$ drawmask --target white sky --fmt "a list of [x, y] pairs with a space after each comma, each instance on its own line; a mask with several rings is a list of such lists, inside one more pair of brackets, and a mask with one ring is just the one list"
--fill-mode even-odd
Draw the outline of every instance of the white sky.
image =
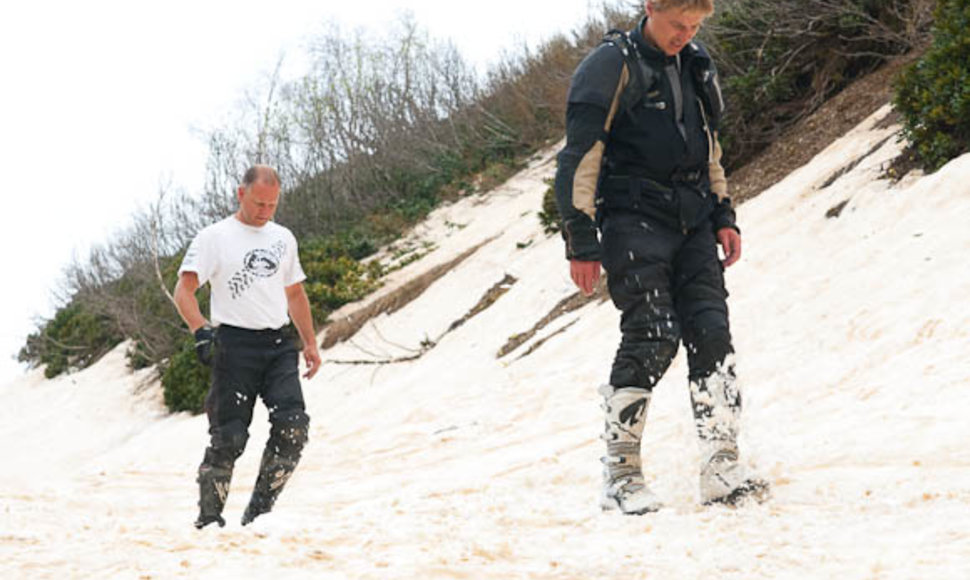
[[483, 65], [517, 42], [534, 43], [556, 31], [567, 31], [583, 19], [598, 0], [494, 0], [484, 3], [384, 0], [339, 3], [304, 0], [279, 0], [270, 11], [265, 4], [248, 0], [138, 3], [98, 0], [81, 3], [54, 1], [20, 2], [2, 9], [3, 32], [0, 36], [0, 68], [4, 80], [0, 98], [0, 157], [8, 186], [1, 240], [7, 262], [0, 323], [0, 383], [17, 372], [12, 358], [33, 326], [33, 317], [52, 315], [51, 290], [74, 253], [84, 258], [90, 245], [105, 241], [140, 206], [152, 201], [163, 181], [198, 192], [202, 181], [207, 149], [194, 130], [218, 124], [247, 89], [273, 68], [281, 54], [292, 60], [300, 54], [303, 41], [328, 21], [350, 28], [362, 26], [376, 31], [409, 9], [418, 24], [437, 38], [452, 38], [465, 56]]

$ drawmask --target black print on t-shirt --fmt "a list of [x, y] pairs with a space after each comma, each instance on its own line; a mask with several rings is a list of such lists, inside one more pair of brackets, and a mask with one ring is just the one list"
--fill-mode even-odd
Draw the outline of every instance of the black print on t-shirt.
[[249, 289], [256, 279], [270, 277], [278, 271], [285, 251], [285, 243], [279, 240], [268, 249], [255, 249], [246, 254], [243, 260], [243, 269], [235, 273], [228, 281], [231, 298], [236, 299]]

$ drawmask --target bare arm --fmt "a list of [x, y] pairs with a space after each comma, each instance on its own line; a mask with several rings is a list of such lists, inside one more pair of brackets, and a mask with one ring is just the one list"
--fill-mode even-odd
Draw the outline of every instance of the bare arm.
[[174, 293], [174, 298], [177, 309], [180, 315], [185, 322], [192, 333], [208, 323], [202, 313], [197, 300], [195, 294], [199, 287], [198, 275], [194, 272], [183, 272], [180, 277], [176, 285]]
[[307, 371], [303, 376], [309, 380], [316, 374], [321, 364], [321, 359], [316, 342], [316, 335], [314, 329], [309, 301], [302, 283], [296, 283], [285, 288], [289, 313], [297, 329], [304, 344], [303, 354], [307, 365]]

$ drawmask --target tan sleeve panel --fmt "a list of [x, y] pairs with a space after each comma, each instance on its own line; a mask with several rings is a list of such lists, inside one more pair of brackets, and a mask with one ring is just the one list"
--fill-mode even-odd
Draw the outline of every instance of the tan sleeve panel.
[[728, 189], [725, 171], [720, 162], [723, 153], [715, 132], [712, 136], [712, 141], [713, 147], [709, 162], [709, 177], [711, 186], [711, 190], [716, 196], [719, 202], [728, 197]]
[[593, 146], [584, 156], [578, 165], [574, 175], [572, 195], [573, 206], [578, 210], [588, 215], [591, 219], [595, 219], [595, 190], [598, 180], [605, 146], [602, 140], [597, 140]]
[[[593, 147], [586, 153], [579, 163], [574, 175], [572, 194], [572, 204], [577, 209], [595, 220], [595, 196], [605, 148], [605, 143], [601, 140], [597, 140]], [[613, 121], [619, 106], [620, 97], [630, 78], [625, 62], [604, 126], [604, 133], [609, 133]]]

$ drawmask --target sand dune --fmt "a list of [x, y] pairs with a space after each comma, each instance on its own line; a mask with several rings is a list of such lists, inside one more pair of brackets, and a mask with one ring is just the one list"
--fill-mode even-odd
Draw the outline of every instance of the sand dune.
[[[38, 372], [0, 389], [0, 444], [2, 448], [0, 567], [3, 578], [564, 578], [970, 578], [970, 345], [970, 154], [927, 177], [911, 176], [896, 184], [878, 178], [887, 161], [899, 153], [894, 127], [875, 128], [885, 108], [778, 184], [739, 209], [745, 258], [727, 274], [739, 372], [746, 403], [742, 441], [744, 459], [772, 481], [775, 496], [762, 506], [704, 508], [697, 503], [697, 461], [682, 352], [657, 389], [644, 438], [645, 473], [668, 508], [643, 518], [603, 514], [597, 506], [601, 418], [595, 387], [605, 380], [618, 337], [618, 316], [609, 302], [593, 301], [554, 320], [502, 359], [495, 356], [513, 335], [527, 331], [572, 292], [560, 239], [543, 235], [536, 216], [547, 179], [554, 173], [553, 149], [538, 155], [523, 172], [489, 195], [468, 197], [437, 211], [412, 233], [411, 243], [435, 249], [395, 274], [384, 293], [482, 243], [478, 248], [396, 311], [371, 318], [353, 337], [323, 352], [329, 363], [305, 388], [313, 426], [304, 460], [273, 512], [246, 529], [239, 526], [268, 427], [264, 410], [257, 411], [247, 452], [238, 463], [226, 511], [229, 527], [195, 531], [195, 471], [206, 442], [205, 418], [165, 414], [150, 374], [125, 371], [122, 346], [90, 369], [46, 382]], [[413, 362], [370, 366], [333, 362], [394, 359], [421, 353]], [[479, 300], [500, 282], [503, 292], [487, 305]], [[829, 209], [847, 201], [838, 217], [825, 217]]]

